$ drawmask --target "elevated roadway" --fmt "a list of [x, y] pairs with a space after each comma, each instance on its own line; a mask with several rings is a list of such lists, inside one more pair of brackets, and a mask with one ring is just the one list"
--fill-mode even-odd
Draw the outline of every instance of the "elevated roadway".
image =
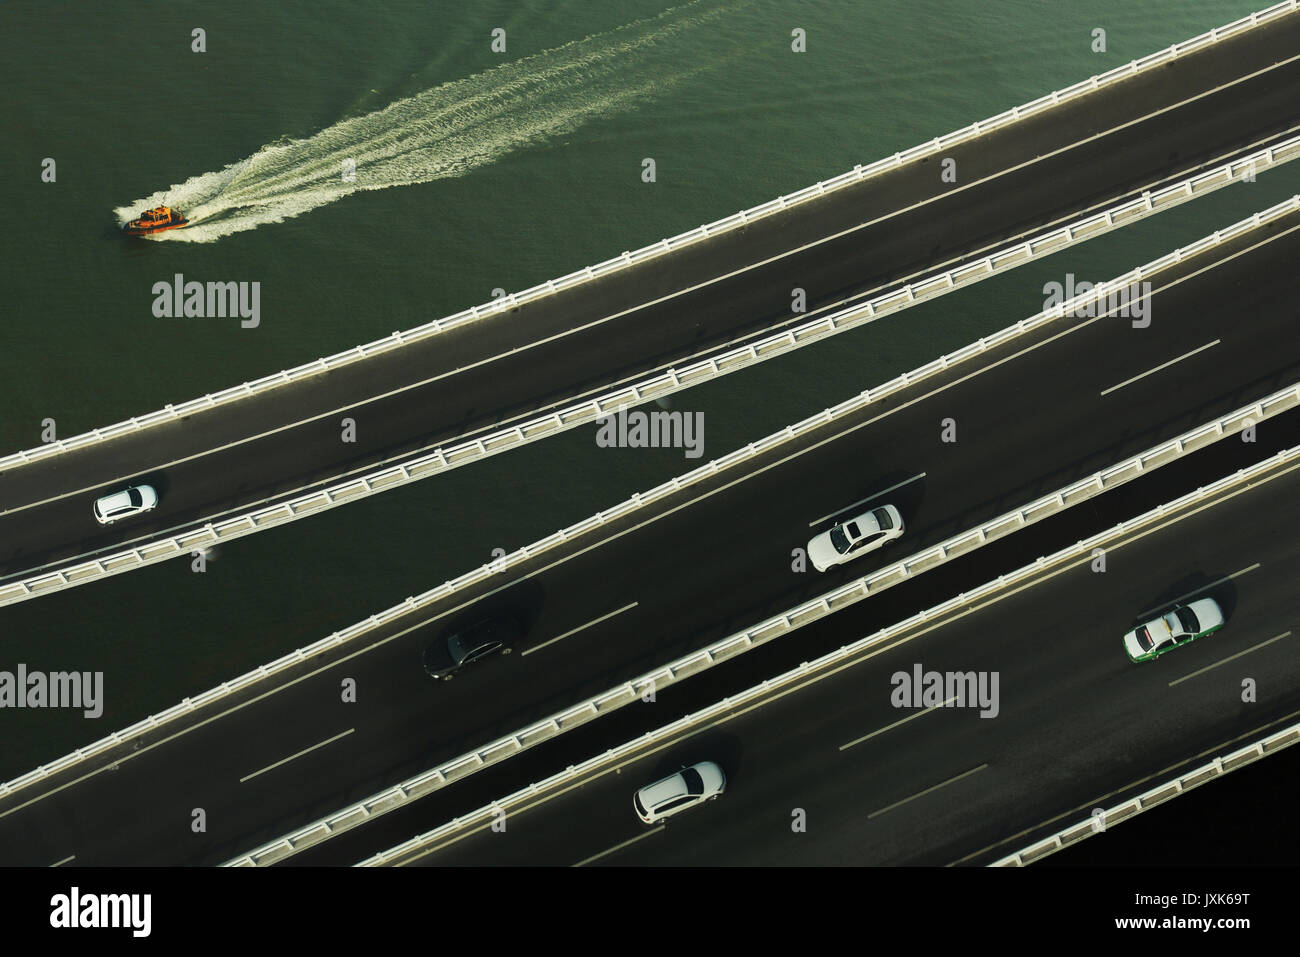
[[[50, 863], [74, 854], [80, 863], [217, 863], [448, 758], [824, 591], [891, 559], [875, 555], [825, 575], [793, 569], [794, 553], [835, 514], [889, 499], [901, 509], [909, 530], [897, 548], [919, 549], [1300, 379], [1300, 355], [1260, 345], [1289, 342], [1300, 279], [1290, 265], [1300, 253], [1300, 214], [1173, 266], [1153, 293], [1148, 329], [1113, 317], [1063, 319], [886, 401], [680, 494], [491, 582], [377, 630], [369, 640], [322, 657], [229, 699], [217, 707], [0, 802], [0, 837], [8, 863]], [[435, 686], [418, 664], [423, 647], [471, 620], [505, 609], [524, 618], [529, 632], [514, 656], [484, 663], [446, 686]], [[887, 594], [864, 604], [864, 619], [879, 627], [933, 604], [939, 587], [947, 594], [990, 577], [978, 552], [962, 579]], [[1220, 443], [1249, 460], [1294, 443], [1293, 424], [1262, 424], [1256, 444]], [[187, 815], [196, 806], [208, 811], [209, 831], [191, 835]], [[1014, 567], [1054, 547], [1031, 539]], [[940, 421], [956, 417], [958, 442], [941, 442]], [[357, 681], [357, 703], [339, 700], [344, 678]], [[792, 656], [807, 654], [803, 637], [781, 642]]]
[[[1300, 714], [1300, 615], [1294, 603], [1294, 579], [1300, 571], [1300, 465], [1293, 464], [1262, 481], [1109, 546], [1105, 573], [1094, 572], [1089, 556], [985, 603], [953, 621], [922, 629], [760, 705], [745, 708], [536, 806], [510, 815], [503, 832], [480, 828], [408, 862], [435, 865], [740, 865], [981, 864], [1157, 782], [1233, 743], [1293, 723]], [[1216, 599], [1228, 618], [1224, 629], [1148, 663], [1132, 664], [1119, 640], [1128, 627], [1179, 602], [1204, 597]], [[729, 785], [722, 798], [651, 828], [632, 813], [633, 790], [701, 759], [722, 765]], [[991, 707], [929, 707], [897, 697], [901, 674], [911, 678], [917, 671], [997, 676]]]
[[[952, 147], [957, 182], [944, 182], [936, 157], [924, 158], [736, 230], [471, 324], [267, 393], [0, 473], [0, 583], [107, 553], [312, 490], [372, 468], [544, 413], [563, 403], [715, 353], [920, 276], [975, 259], [994, 248], [1295, 134], [1300, 121], [1300, 15], [1291, 14]], [[98, 495], [138, 482], [155, 484], [163, 498], [154, 513], [106, 529], [93, 522], [90, 505]], [[793, 288], [806, 289], [810, 313], [791, 314]], [[340, 440], [344, 416], [356, 422], [356, 442]]]

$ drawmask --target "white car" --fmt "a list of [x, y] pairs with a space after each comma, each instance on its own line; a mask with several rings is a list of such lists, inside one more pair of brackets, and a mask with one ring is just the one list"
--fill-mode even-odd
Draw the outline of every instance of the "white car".
[[1151, 660], [1176, 647], [1219, 630], [1226, 623], [1221, 608], [1212, 598], [1203, 598], [1179, 606], [1127, 633], [1124, 637], [1124, 646], [1129, 657], [1135, 662]]
[[158, 504], [158, 495], [151, 485], [139, 485], [99, 498], [94, 505], [95, 520], [101, 524], [110, 524], [120, 519], [152, 510]]
[[726, 779], [722, 770], [715, 762], [705, 761], [683, 769], [679, 772], [640, 789], [634, 796], [634, 809], [642, 822], [652, 824], [708, 800], [715, 799], [725, 791]]
[[899, 511], [892, 504], [875, 508], [850, 520], [838, 523], [830, 529], [815, 536], [807, 545], [807, 554], [816, 569], [823, 572], [830, 568], [858, 557], [883, 546], [902, 535], [904, 531], [904, 525]]

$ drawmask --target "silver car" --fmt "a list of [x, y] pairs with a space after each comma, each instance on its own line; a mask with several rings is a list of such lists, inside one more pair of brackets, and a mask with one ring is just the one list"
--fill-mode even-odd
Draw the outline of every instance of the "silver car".
[[110, 524], [120, 519], [152, 510], [158, 504], [158, 496], [155, 489], [149, 485], [140, 485], [101, 497], [94, 504], [94, 518], [102, 525]]
[[873, 509], [845, 522], [838, 523], [830, 529], [815, 536], [807, 545], [807, 554], [816, 569], [823, 572], [834, 566], [844, 563], [883, 546], [902, 535], [904, 531], [904, 524], [898, 509], [891, 505], [884, 505]]
[[652, 824], [708, 800], [715, 799], [725, 791], [726, 781], [725, 775], [720, 766], [709, 760], [683, 769], [672, 775], [638, 790], [634, 796], [634, 809], [642, 823]]

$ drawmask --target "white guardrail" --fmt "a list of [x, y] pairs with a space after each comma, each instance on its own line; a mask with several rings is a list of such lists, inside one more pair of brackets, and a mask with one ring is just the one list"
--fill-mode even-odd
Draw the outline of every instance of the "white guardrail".
[[[1, 785], [0, 798], [107, 751], [283, 671], [362, 636], [410, 612], [417, 611], [535, 557], [552, 548], [599, 529], [657, 501], [801, 437], [812, 430], [830, 424], [892, 394], [924, 380], [1082, 308], [1135, 281], [1146, 279], [1200, 250], [1236, 236], [1239, 232], [1300, 207], [1299, 195], [1287, 203], [1257, 215], [1144, 266], [1119, 279], [1100, 283], [1092, 290], [1017, 323], [855, 397], [647, 491], [485, 565], [306, 646], [138, 722]], [[0, 587], [0, 606], [10, 601]]]
[[1035, 863], [1052, 854], [1194, 789], [1300, 742], [1300, 722], [1226, 754], [1218, 756], [1192, 770], [1152, 788], [1129, 800], [1105, 809], [1091, 816], [990, 865], [994, 867], [1020, 867]]
[[[276, 862], [340, 832], [367, 821], [603, 715], [637, 701], [647, 692], [656, 691], [689, 677], [970, 552], [1004, 536], [1092, 498], [1268, 418], [1300, 406], [1300, 382], [1206, 424], [927, 549], [847, 583], [834, 590], [615, 687], [343, 809], [227, 863], [252, 867]], [[1011, 583], [1019, 572], [998, 580]]]
[[1300, 0], [1285, 0], [1266, 9], [1072, 85], [956, 131], [805, 188], [637, 250], [504, 297], [381, 339], [286, 370], [121, 422], [0, 458], [0, 472], [5, 470], [79, 448], [277, 388], [505, 311], [725, 232], [933, 154], [1131, 76], [1295, 11]]
[[[392, 466], [232, 518], [206, 523], [178, 534], [104, 557], [0, 585], [0, 607], [188, 554], [418, 480], [596, 420], [618, 411], [701, 383], [858, 326], [1060, 250], [1227, 185], [1251, 173], [1300, 157], [1299, 135], [1286, 142], [995, 253], [980, 260], [907, 285], [844, 310], [710, 358], [476, 439], [426, 453], [402, 464]], [[1258, 226], [1300, 209], [1300, 195], [1137, 268], [1107, 285], [1116, 290]], [[863, 394], [873, 401], [915, 383], [916, 377], [936, 372], [980, 352], [1023, 329], [1014, 325]], [[1067, 303], [1024, 322], [1045, 321], [1062, 316]], [[712, 470], [713, 465], [753, 454], [744, 448], [696, 471]], [[539, 544], [563, 542], [563, 531]], [[819, 423], [818, 416], [790, 429]], [[782, 432], [756, 445], [783, 437]]]
[[[693, 728], [715, 720], [828, 669], [832, 669], [874, 647], [893, 640], [919, 626], [932, 624], [955, 611], [962, 610], [1008, 588], [1017, 586], [1064, 562], [1092, 555], [1092, 551], [1184, 509], [1253, 480], [1272, 469], [1300, 459], [1300, 447], [1292, 448], [1222, 479], [1025, 566], [816, 659], [680, 719], [564, 770], [361, 862], [359, 866], [389, 865], [416, 851], [430, 847], [464, 829], [491, 824], [498, 816], [570, 788], [575, 781], [628, 761], [640, 751], [660, 744]], [[251, 854], [230, 863], [252, 865]], [[840, 591], [858, 587], [856, 583]], [[1300, 383], [1294, 389], [1300, 396]], [[277, 845], [267, 845], [268, 852]]]

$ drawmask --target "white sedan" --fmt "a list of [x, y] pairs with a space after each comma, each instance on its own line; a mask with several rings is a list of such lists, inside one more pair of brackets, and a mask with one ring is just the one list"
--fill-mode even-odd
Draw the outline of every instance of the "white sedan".
[[1185, 605], [1181, 605], [1127, 633], [1124, 637], [1124, 645], [1129, 658], [1135, 662], [1151, 660], [1164, 653], [1198, 638], [1211, 634], [1221, 628], [1225, 622], [1221, 607], [1211, 598], [1201, 598]]
[[815, 536], [808, 544], [807, 553], [815, 568], [823, 572], [832, 567], [851, 560], [885, 545], [903, 534], [904, 524], [898, 509], [891, 505], [885, 505], [871, 510], [845, 522], [838, 523], [830, 529]]
[[151, 485], [140, 485], [101, 497], [94, 504], [94, 518], [101, 524], [110, 524], [120, 519], [152, 510], [158, 504], [158, 495]]

